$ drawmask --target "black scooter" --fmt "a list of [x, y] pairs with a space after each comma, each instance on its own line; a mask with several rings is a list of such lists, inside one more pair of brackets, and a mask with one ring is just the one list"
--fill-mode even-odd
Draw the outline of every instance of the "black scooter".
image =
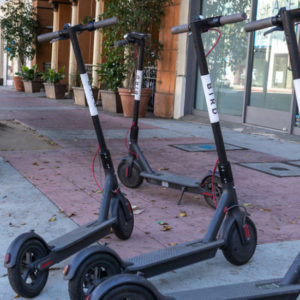
[[[300, 293], [300, 252], [283, 278], [260, 281], [207, 288], [177, 292], [164, 296], [151, 283], [141, 276], [129, 274], [117, 275], [101, 283], [93, 292], [89, 300], [127, 299], [136, 300], [181, 300], [185, 299], [194, 300], [226, 300], [266, 299], [279, 300], [296, 300]], [[280, 30], [284, 30], [290, 58], [294, 82], [294, 86], [298, 104], [298, 108], [300, 111], [300, 61], [296, 37], [294, 27], [296, 22], [300, 21], [300, 9], [290, 10], [286, 10], [286, 8], [281, 8], [276, 16], [248, 23], [244, 27], [247, 32], [275, 26], [264, 34], [268, 34], [274, 31]], [[182, 29], [175, 28], [173, 31], [178, 33], [188, 31], [190, 26], [178, 26]], [[190, 24], [194, 35], [194, 25]]]
[[[207, 232], [203, 239], [199, 239], [187, 242], [171, 247], [133, 257], [123, 261], [115, 251], [105, 246], [97, 246], [88, 248], [78, 254], [66, 268], [65, 279], [69, 279], [69, 288], [70, 294], [88, 294], [106, 277], [118, 273], [143, 273], [145, 277], [151, 277], [172, 270], [214, 257], [218, 249], [222, 249], [225, 258], [234, 265], [241, 265], [247, 263], [255, 252], [257, 239], [257, 234], [255, 226], [244, 207], [239, 205], [235, 188], [230, 164], [227, 159], [211, 83], [208, 72], [204, 50], [200, 33], [207, 31], [210, 27], [219, 27], [223, 25], [242, 21], [246, 19], [245, 13], [223, 17], [216, 17], [205, 19], [197, 19], [191, 25], [202, 76], [205, 83], [204, 88], [210, 115], [219, 161], [219, 171], [223, 186], [223, 193]], [[89, 288], [85, 290], [86, 282], [90, 284]]]
[[130, 131], [129, 151], [127, 156], [123, 157], [118, 167], [118, 176], [121, 182], [127, 187], [132, 188], [136, 188], [140, 186], [145, 178], [148, 183], [178, 190], [182, 190], [177, 204], [180, 205], [184, 194], [186, 192], [203, 195], [204, 199], [211, 207], [216, 208], [222, 193], [222, 186], [219, 174], [214, 174], [209, 170], [202, 180], [186, 176], [159, 171], [153, 171], [140, 148], [138, 142], [139, 127], [138, 122], [139, 118], [140, 92], [142, 86], [143, 78], [144, 49], [146, 39], [150, 37], [150, 35], [132, 32], [132, 33], [127, 34], [125, 40], [115, 43], [115, 46], [122, 46], [128, 44], [133, 44], [138, 46], [137, 71], [136, 75], [135, 98], [132, 124]]
[[120, 239], [128, 239], [131, 235], [134, 224], [134, 218], [130, 202], [124, 196], [121, 192], [118, 184], [109, 150], [106, 145], [100, 123], [97, 110], [82, 57], [77, 37], [78, 33], [86, 30], [93, 31], [97, 29], [113, 25], [119, 21], [115, 18], [111, 18], [103, 21], [89, 23], [85, 26], [81, 25], [72, 26], [66, 23], [62, 31], [52, 32], [38, 36], [39, 43], [54, 39], [58, 40], [70, 38], [72, 43], [85, 93], [88, 103], [90, 112], [96, 133], [100, 149], [100, 156], [105, 173], [105, 183], [101, 205], [98, 219], [88, 223], [78, 228], [47, 243], [44, 239], [33, 231], [22, 234], [15, 239], [10, 245], [5, 256], [4, 264], [8, 271], [8, 275], [9, 281], [12, 287], [20, 296], [33, 298], [38, 295], [44, 287], [47, 281], [49, 270], [53, 265], [65, 259], [110, 233], [111, 227]]

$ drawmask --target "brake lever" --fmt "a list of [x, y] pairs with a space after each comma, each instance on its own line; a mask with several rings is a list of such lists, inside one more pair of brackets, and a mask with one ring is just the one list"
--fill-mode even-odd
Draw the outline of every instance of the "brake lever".
[[265, 36], [273, 32], [278, 31], [283, 31], [283, 27], [279, 26], [278, 26], [271, 28], [271, 29], [266, 31], [265, 33], [264, 31], [264, 36]]

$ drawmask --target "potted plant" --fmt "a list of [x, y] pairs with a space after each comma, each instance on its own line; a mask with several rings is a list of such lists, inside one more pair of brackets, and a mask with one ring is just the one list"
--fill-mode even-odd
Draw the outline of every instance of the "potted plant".
[[[112, 50], [105, 46], [111, 45], [111, 41], [123, 39], [124, 34], [135, 31], [135, 32], [148, 33], [158, 32], [161, 24], [161, 17], [164, 16], [166, 5], [172, 4], [172, 0], [146, 0], [142, 1], [138, 0], [125, 0], [121, 1], [115, 0], [111, 0], [106, 3], [104, 15], [101, 15], [105, 18], [108, 17], [117, 16], [120, 21], [119, 25], [114, 27], [106, 28], [103, 35], [104, 45], [103, 55], [107, 57]], [[118, 90], [121, 98], [124, 116], [131, 117], [133, 113], [134, 93], [136, 66], [136, 51], [135, 46], [130, 44], [125, 47], [122, 51], [116, 52], [117, 56], [121, 56], [124, 63], [124, 75], [126, 80], [120, 85]], [[157, 39], [153, 38], [145, 47], [144, 66], [154, 66], [159, 58], [160, 51], [162, 50], [162, 46]], [[152, 89], [143, 89], [142, 91], [139, 114], [141, 117], [145, 116], [147, 108], [148, 102], [152, 94]]]
[[40, 78], [40, 74], [37, 69], [37, 65], [35, 64], [31, 67], [33, 68], [30, 68], [24, 65], [22, 65], [21, 72], [17, 72], [16, 75], [19, 75], [22, 79], [24, 84], [25, 92], [30, 93], [40, 92], [42, 86], [42, 82]]
[[[72, 87], [74, 99], [74, 103], [77, 105], [84, 106], [88, 106], [87, 101], [83, 87], [81, 81], [79, 79], [79, 75], [76, 76], [78, 77], [76, 81], [78, 86], [74, 86]], [[98, 99], [98, 95], [99, 89], [96, 87], [92, 87], [92, 91], [96, 104]], [[92, 78], [89, 78], [91, 84], [92, 81]], [[79, 82], [79, 80], [80, 81], [80, 85]]]
[[[14, 0], [10, 0], [1, 6], [2, 15], [0, 21], [2, 37], [4, 41], [4, 49], [7, 53], [9, 59], [17, 59], [18, 69], [20, 72], [21, 66], [25, 64], [26, 59], [32, 60], [36, 51], [36, 37], [38, 33], [39, 24], [36, 12], [30, 1]], [[21, 77], [19, 76], [14, 76], [14, 85], [17, 90], [24, 90]]]
[[67, 88], [66, 90], [66, 84], [60, 84], [60, 82], [65, 76], [64, 71], [65, 67], [64, 66], [60, 68], [58, 72], [56, 72], [56, 70], [49, 68], [46, 72], [42, 73], [42, 80], [44, 81], [44, 85], [47, 99], [48, 98], [55, 99], [64, 99]]
[[[118, 113], [123, 113], [121, 101], [118, 91], [118, 87], [122, 85], [123, 80], [125, 79], [124, 70], [124, 63], [123, 54], [118, 56], [118, 52], [121, 49], [111, 49], [111, 51], [106, 51], [109, 49], [105, 49], [106, 55], [105, 60], [106, 61], [100, 64], [97, 64], [97, 72], [99, 76], [100, 86], [100, 92], [102, 104], [103, 111]], [[110, 46], [106, 39], [106, 42], [104, 46], [106, 48]]]

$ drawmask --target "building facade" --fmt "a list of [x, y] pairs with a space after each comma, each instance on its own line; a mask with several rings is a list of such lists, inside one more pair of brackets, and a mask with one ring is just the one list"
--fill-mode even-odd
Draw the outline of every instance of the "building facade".
[[[225, 26], [220, 28], [222, 37], [219, 43], [208, 57], [208, 63], [213, 83], [221, 119], [246, 124], [250, 124], [275, 129], [291, 134], [300, 135], [299, 115], [292, 85], [292, 77], [287, 49], [283, 32], [278, 31], [267, 35], [262, 31], [246, 34], [243, 29], [243, 23], [239, 23]], [[156, 91], [154, 105], [154, 114], [159, 117], [179, 119], [185, 115], [192, 114], [207, 117], [207, 111], [192, 40], [189, 34], [171, 35], [172, 26], [187, 23], [200, 14], [206, 17], [217, 15], [227, 15], [239, 12], [246, 12], [248, 16], [247, 21], [264, 18], [276, 14], [280, 7], [286, 6], [292, 9], [300, 7], [300, 1], [295, 0], [173, 0], [173, 5], [166, 7], [159, 35], [159, 39], [163, 46], [161, 57], [157, 65]], [[105, 10], [105, 0], [33, 0], [41, 21], [41, 33], [58, 30], [66, 23], [78, 24], [85, 16], [96, 17]], [[71, 86], [75, 84], [77, 71], [76, 64], [69, 41], [61, 41], [51, 44], [47, 43], [40, 45], [35, 59], [32, 63], [37, 63], [40, 71], [48, 67], [59, 68], [65, 65], [68, 76], [64, 79]], [[93, 67], [101, 60], [101, 33], [97, 31], [79, 36], [80, 43], [86, 45], [83, 49], [84, 61]], [[217, 39], [218, 35], [214, 30], [203, 34], [205, 48], [207, 52]], [[93, 71], [93, 86], [98, 84], [97, 74]], [[5, 73], [11, 76], [9, 62], [4, 62], [7, 66]], [[300, 34], [296, 27], [298, 37]]]

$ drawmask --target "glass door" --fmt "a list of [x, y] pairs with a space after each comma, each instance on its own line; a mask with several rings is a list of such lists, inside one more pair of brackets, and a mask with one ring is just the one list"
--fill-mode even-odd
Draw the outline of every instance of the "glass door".
[[[284, 33], [281, 31], [277, 31], [264, 35], [268, 29], [254, 32], [253, 55], [252, 81], [249, 105], [246, 107], [246, 122], [249, 123], [269, 127], [285, 131], [289, 128], [292, 96], [292, 75]], [[257, 12], [256, 19], [263, 19], [277, 14], [279, 8], [285, 6], [292, 9], [298, 7], [298, 1], [294, 0], [257, 0]]]

